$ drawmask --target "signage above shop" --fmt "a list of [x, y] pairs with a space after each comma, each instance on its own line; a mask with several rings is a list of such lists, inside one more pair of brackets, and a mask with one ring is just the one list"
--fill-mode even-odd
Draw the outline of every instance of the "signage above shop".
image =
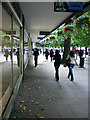
[[75, 10], [78, 11], [76, 10], [82, 11], [83, 9], [83, 2], [69, 2], [69, 10]]
[[83, 10], [83, 2], [54, 2], [54, 12], [78, 12], [79, 10], [79, 12]]

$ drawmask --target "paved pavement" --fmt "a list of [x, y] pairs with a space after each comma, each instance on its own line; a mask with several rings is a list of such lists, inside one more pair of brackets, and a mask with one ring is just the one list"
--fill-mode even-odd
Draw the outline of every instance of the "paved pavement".
[[46, 61], [45, 59], [46, 58], [41, 55], [39, 57], [38, 66], [36, 67], [34, 67], [34, 63], [31, 59], [25, 71], [25, 79], [21, 86], [14, 105], [10, 118], [88, 118], [88, 65], [90, 66], [90, 63], [88, 64], [88, 57], [85, 61], [85, 68], [80, 68], [77, 66], [74, 67], [74, 76], [75, 78], [73, 82], [70, 81], [67, 77], [68, 72], [68, 68], [63, 67], [63, 65], [60, 66], [60, 71], [59, 76], [60, 74], [60, 80], [57, 82], [55, 79], [55, 78], [54, 62], [51, 62], [50, 59]]

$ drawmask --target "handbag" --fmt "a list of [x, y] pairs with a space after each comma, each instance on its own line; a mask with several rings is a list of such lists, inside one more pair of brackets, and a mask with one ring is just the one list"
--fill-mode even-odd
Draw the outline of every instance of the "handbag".
[[70, 62], [70, 56], [66, 61], [65, 59], [64, 67], [65, 67], [69, 66]]

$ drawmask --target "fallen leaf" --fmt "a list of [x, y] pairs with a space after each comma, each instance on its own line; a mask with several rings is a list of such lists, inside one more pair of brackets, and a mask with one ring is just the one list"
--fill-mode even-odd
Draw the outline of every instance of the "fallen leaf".
[[28, 118], [32, 117], [32, 113], [30, 113], [27, 118]]
[[31, 112], [31, 110], [28, 111]]
[[21, 108], [23, 105], [18, 106]]
[[31, 102], [34, 102], [34, 100], [31, 100]]
[[40, 116], [41, 119], [45, 117]]
[[46, 109], [44, 108], [40, 108], [41, 111], [44, 111]]
[[40, 118], [40, 113], [36, 115], [36, 118]]
[[22, 86], [25, 88], [26, 88], [26, 86]]
[[24, 106], [23, 108], [24, 112], [26, 110], [26, 106]]
[[26, 101], [20, 101], [20, 103], [24, 103]]
[[43, 96], [42, 93], [41, 96]]
[[60, 116], [62, 116], [61, 112], [59, 115]]
[[31, 88], [28, 88], [28, 90], [31, 90]]
[[16, 118], [16, 116], [13, 117]]
[[20, 111], [17, 109], [14, 111], [17, 113]]
[[39, 102], [35, 102], [35, 104], [39, 104]]
[[51, 99], [55, 101], [57, 99], [55, 98]]

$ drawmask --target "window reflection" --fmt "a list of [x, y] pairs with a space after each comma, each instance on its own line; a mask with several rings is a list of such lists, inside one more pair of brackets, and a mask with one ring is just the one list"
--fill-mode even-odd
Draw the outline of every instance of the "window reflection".
[[0, 100], [2, 100], [2, 111], [3, 111], [7, 103], [9, 98], [10, 98], [12, 91], [12, 66], [10, 53], [11, 49], [11, 16], [9, 16], [7, 12], [2, 8], [2, 28], [0, 28], [0, 70], [2, 66], [2, 72], [1, 70], [2, 74], [2, 81], [0, 78], [0, 83], [2, 83], [2, 92], [0, 89]]
[[13, 36], [13, 85], [15, 86], [16, 83], [20, 75], [20, 27], [17, 22], [15, 18], [14, 17], [13, 28], [14, 33]]
[[24, 64], [26, 67], [28, 56], [28, 38], [27, 34], [24, 33]]

